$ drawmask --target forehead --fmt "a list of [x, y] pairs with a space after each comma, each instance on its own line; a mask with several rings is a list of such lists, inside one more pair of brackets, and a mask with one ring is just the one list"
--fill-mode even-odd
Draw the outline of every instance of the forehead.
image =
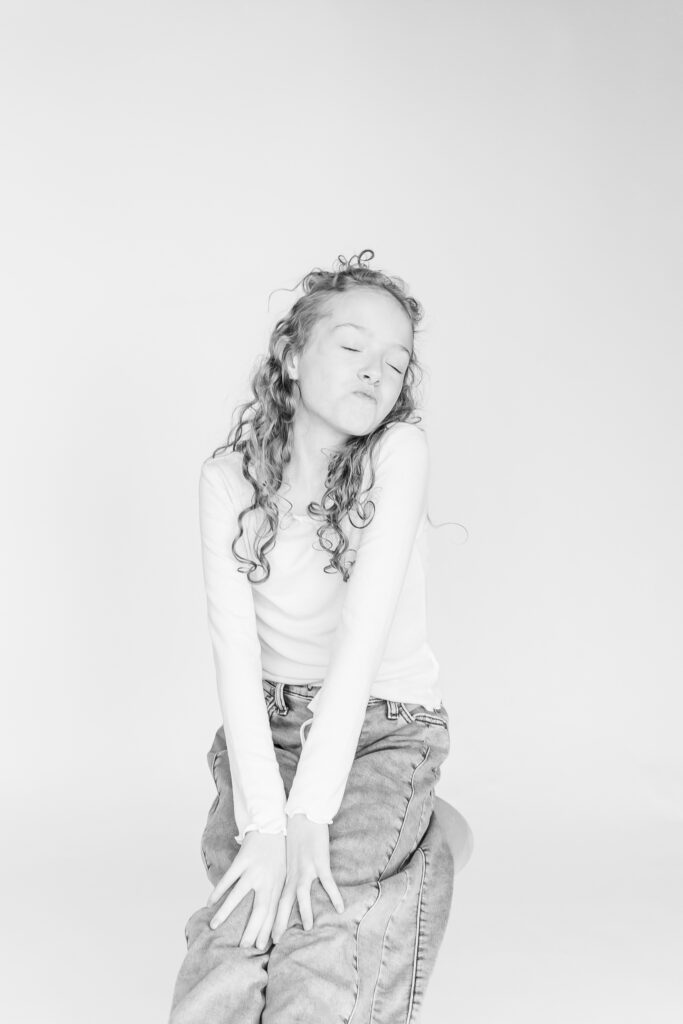
[[[337, 325], [350, 321], [366, 330], [361, 332], [347, 328], [361, 337], [371, 337], [384, 342], [397, 341], [411, 348], [413, 340], [413, 326], [410, 318], [398, 301], [389, 293], [381, 289], [366, 287], [357, 287], [341, 293], [335, 293], [328, 298], [322, 324], [326, 333], [332, 332]], [[336, 334], [344, 333], [341, 328]]]

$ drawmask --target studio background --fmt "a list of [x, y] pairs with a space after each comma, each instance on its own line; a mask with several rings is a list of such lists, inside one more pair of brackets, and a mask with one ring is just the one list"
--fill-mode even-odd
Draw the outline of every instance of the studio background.
[[403, 277], [428, 314], [416, 346], [425, 368], [423, 413], [432, 452], [431, 517], [462, 524], [431, 531], [430, 632], [452, 725], [452, 746], [438, 792], [465, 815], [474, 833], [474, 854], [456, 882], [449, 928], [425, 1003], [421, 1024], [594, 1024], [680, 1021], [683, 821], [681, 732], [682, 494], [681, 334], [682, 8], [674, 2], [230, 2], [29, 3], [0, 8], [1, 198], [3, 535], [2, 733], [3, 1018], [15, 1022], [165, 1021], [185, 945], [184, 922], [209, 894], [198, 843], [215, 790], [204, 757], [220, 724], [201, 573], [197, 507], [199, 463], [226, 438], [233, 406], [247, 398], [248, 373], [276, 321], [299, 293], [286, 293], [310, 269], [372, 247], [376, 266]]

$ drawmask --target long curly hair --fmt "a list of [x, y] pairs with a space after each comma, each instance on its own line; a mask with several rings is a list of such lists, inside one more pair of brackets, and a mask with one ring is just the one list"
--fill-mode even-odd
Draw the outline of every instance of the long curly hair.
[[[330, 296], [352, 288], [365, 287], [383, 288], [398, 301], [412, 321], [414, 338], [423, 315], [422, 305], [406, 292], [405, 282], [366, 265], [375, 256], [372, 250], [366, 249], [347, 260], [339, 255], [332, 271], [314, 268], [294, 287], [302, 286], [304, 294], [296, 300], [287, 315], [277, 321], [270, 337], [267, 353], [258, 357], [250, 381], [253, 398], [237, 406], [226, 443], [213, 452], [213, 458], [229, 449], [242, 454], [242, 474], [253, 486], [253, 502], [238, 515], [239, 531], [232, 543], [232, 551], [237, 560], [248, 565], [239, 567], [253, 584], [265, 582], [271, 573], [268, 554], [275, 545], [280, 517], [277, 501], [283, 480], [283, 470], [292, 454], [291, 427], [297, 406], [296, 381], [290, 377], [286, 365], [287, 353], [301, 353]], [[366, 527], [375, 515], [371, 499], [362, 500], [360, 495], [366, 463], [369, 458], [371, 478], [366, 494], [376, 482], [372, 453], [383, 433], [395, 421], [421, 422], [421, 418], [416, 412], [417, 389], [422, 380], [422, 369], [413, 348], [399, 397], [390, 412], [374, 431], [365, 436], [352, 436], [330, 456], [322, 501], [308, 503], [308, 514], [322, 522], [317, 532], [322, 549], [330, 553], [330, 561], [324, 568], [325, 572], [340, 572], [344, 582], [348, 582], [353, 563], [341, 561], [350, 544], [340, 524], [343, 514], [358, 528]], [[263, 518], [255, 538], [254, 551], [256, 561], [239, 553], [235, 547], [244, 533], [244, 517], [257, 510], [262, 510]], [[258, 579], [254, 578], [259, 566], [264, 574]], [[359, 521], [353, 523], [353, 513]]]

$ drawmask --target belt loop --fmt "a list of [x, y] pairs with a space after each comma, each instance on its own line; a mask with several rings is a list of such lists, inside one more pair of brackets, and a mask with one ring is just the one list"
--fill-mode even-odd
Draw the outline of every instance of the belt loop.
[[399, 712], [398, 702], [393, 700], [387, 699], [387, 717], [390, 719], [397, 719]]
[[403, 702], [400, 702], [399, 709], [400, 707], [400, 712], [406, 721], [412, 723], [415, 721], [414, 715], [408, 710]]
[[279, 715], [286, 716], [289, 710], [284, 697], [284, 682], [275, 682], [275, 692], [274, 694], [275, 702]]

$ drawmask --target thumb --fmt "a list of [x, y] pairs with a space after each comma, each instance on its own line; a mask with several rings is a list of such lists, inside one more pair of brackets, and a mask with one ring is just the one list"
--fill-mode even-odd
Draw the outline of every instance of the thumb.
[[246, 866], [244, 858], [238, 853], [228, 869], [211, 892], [207, 900], [206, 906], [211, 906], [220, 899], [230, 886], [240, 878], [244, 871]]

